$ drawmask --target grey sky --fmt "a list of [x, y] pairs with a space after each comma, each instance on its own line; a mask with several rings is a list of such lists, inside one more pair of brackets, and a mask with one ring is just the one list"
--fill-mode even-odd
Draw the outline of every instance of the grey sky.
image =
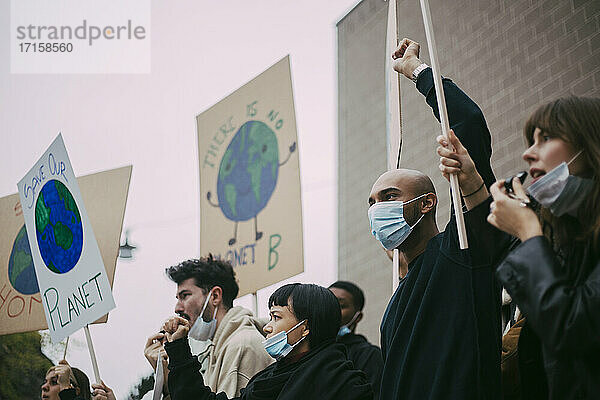
[[[187, 258], [199, 256], [199, 203], [195, 116], [267, 68], [286, 54], [290, 53], [298, 129], [304, 221], [305, 273], [294, 280], [328, 284], [336, 279], [336, 157], [336, 103], [335, 24], [357, 1], [351, 0], [286, 2], [278, 1], [175, 1], [152, 1], [152, 73], [143, 75], [10, 75], [9, 50], [9, 1], [0, 2], [1, 50], [5, 56], [0, 64], [0, 115], [2, 142], [0, 149], [0, 196], [16, 193], [16, 185], [58, 133], [62, 132], [75, 173], [81, 175], [132, 164], [133, 172], [124, 226], [131, 229], [131, 241], [140, 247], [133, 262], [118, 262], [113, 291], [118, 308], [110, 314], [109, 323], [91, 329], [103, 379], [123, 397], [140, 376], [151, 371], [142, 355], [145, 341], [173, 311], [175, 286], [164, 277], [164, 267]], [[93, 377], [87, 349], [75, 344], [67, 359]], [[259, 291], [261, 314], [266, 315], [266, 300], [274, 288]], [[83, 332], [74, 335], [76, 342], [85, 343]], [[239, 304], [251, 307], [250, 298], [241, 298]]]

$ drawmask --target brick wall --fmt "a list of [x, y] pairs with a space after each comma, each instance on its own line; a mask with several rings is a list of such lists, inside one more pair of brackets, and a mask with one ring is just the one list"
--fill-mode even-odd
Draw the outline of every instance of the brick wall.
[[364, 1], [357, 5], [353, 11], [338, 23], [338, 73], [339, 107], [338, 204], [338, 250], [339, 278], [356, 282], [365, 292], [365, 315], [357, 330], [364, 334], [373, 342], [379, 343], [379, 323], [391, 294], [392, 271], [381, 247], [370, 234], [367, 213], [369, 192], [374, 181], [386, 168], [384, 66], [382, 57], [385, 51], [385, 39], [387, 3], [380, 1]]
[[[482, 108], [493, 138], [493, 153], [492, 164], [497, 177], [504, 177], [527, 167], [520, 157], [524, 147], [522, 127], [529, 114], [540, 104], [564, 95], [600, 96], [600, 0], [495, 1], [487, 0], [430, 0], [442, 74], [453, 79]], [[369, 232], [366, 214], [368, 193], [373, 182], [385, 169], [385, 112], [384, 71], [387, 4], [380, 0], [363, 0], [338, 23], [338, 112], [339, 126], [338, 257], [340, 278], [356, 281], [366, 292], [367, 303], [364, 320], [358, 329], [374, 342], [378, 343], [378, 325], [391, 293], [391, 265]], [[448, 185], [438, 173], [435, 137], [439, 134], [439, 125], [412, 82], [404, 78], [401, 82], [403, 137], [402, 167], [419, 169], [432, 177], [440, 198], [438, 210], [438, 223], [442, 229], [448, 220]], [[398, 0], [398, 28], [400, 37], [410, 37], [421, 43], [421, 60], [430, 61], [418, 1]]]

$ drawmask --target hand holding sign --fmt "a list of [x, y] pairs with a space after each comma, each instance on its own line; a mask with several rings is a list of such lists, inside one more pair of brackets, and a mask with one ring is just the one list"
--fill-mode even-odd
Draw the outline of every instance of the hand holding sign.
[[474, 163], [467, 150], [462, 144], [451, 128], [448, 135], [448, 140], [442, 135], [438, 136], [437, 140], [440, 145], [437, 149], [437, 152], [440, 157], [440, 163], [439, 168], [446, 179], [450, 180], [451, 174], [455, 174], [458, 178], [460, 188], [466, 206], [468, 210], [474, 206], [481, 203], [489, 195], [484, 183], [483, 179], [477, 170]]
[[[463, 196], [469, 193], [475, 192], [482, 184], [483, 180], [477, 171], [474, 163], [467, 150], [462, 144], [452, 129], [450, 129], [448, 141], [444, 136], [440, 135], [437, 138], [437, 142], [441, 145], [437, 147], [437, 152], [440, 157], [440, 169], [444, 177], [449, 181], [450, 174], [457, 174]], [[449, 142], [452, 146], [447, 146]]]
[[57, 366], [54, 369], [55, 376], [57, 377], [57, 382], [59, 386], [60, 390], [68, 389], [73, 387], [71, 380], [72, 371], [69, 365], [65, 360], [61, 360]]
[[146, 343], [144, 351], [144, 355], [154, 370], [156, 370], [158, 357], [160, 352], [164, 352], [163, 342], [167, 339], [165, 333], [159, 332], [149, 337]]
[[109, 388], [102, 380], [101, 384], [95, 384], [91, 384], [93, 391], [92, 390], [93, 400], [116, 400], [116, 397], [114, 393], [111, 388]]

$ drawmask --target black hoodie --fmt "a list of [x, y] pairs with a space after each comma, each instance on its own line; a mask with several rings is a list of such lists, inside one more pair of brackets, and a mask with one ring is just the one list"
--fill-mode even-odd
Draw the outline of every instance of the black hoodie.
[[[286, 363], [284, 359], [269, 366], [254, 376], [237, 399], [248, 400], [295, 400], [304, 399], [335, 400], [339, 399], [352, 400], [370, 400], [374, 397], [371, 387], [363, 373], [354, 369], [352, 363], [347, 359], [345, 347], [340, 343], [326, 342], [313, 349], [296, 362]], [[172, 400], [229, 400], [225, 393], [214, 394], [205, 384], [199, 371], [200, 365], [197, 359], [192, 356], [187, 339], [178, 339], [165, 345], [169, 360], [169, 374], [168, 385]]]
[[353, 362], [355, 368], [365, 373], [372, 386], [375, 395], [375, 399], [379, 399], [379, 391], [383, 366], [383, 360], [380, 348], [368, 342], [364, 336], [352, 333], [337, 337], [337, 342], [345, 345], [348, 353], [348, 359]]

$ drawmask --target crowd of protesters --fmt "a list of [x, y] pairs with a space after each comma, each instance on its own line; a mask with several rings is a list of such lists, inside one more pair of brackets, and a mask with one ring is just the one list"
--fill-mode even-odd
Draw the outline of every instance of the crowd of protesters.
[[[531, 181], [526, 189], [520, 178], [497, 180], [491, 169], [491, 136], [481, 109], [451, 79], [442, 79], [451, 130], [447, 138], [438, 137], [441, 174], [445, 177], [457, 174], [470, 248], [461, 251], [454, 217], [441, 231], [436, 224], [437, 194], [430, 177], [416, 170], [398, 169], [383, 173], [372, 185], [367, 209], [371, 232], [387, 251], [398, 249], [403, 261], [398, 288], [389, 302], [380, 325], [380, 349], [355, 332], [363, 316], [365, 295], [355, 283], [339, 281], [326, 288], [312, 284], [290, 284], [280, 287], [268, 298], [269, 321], [261, 321], [244, 308], [232, 306], [239, 291], [232, 265], [211, 256], [183, 262], [166, 270], [168, 277], [177, 284], [175, 313], [148, 339], [144, 354], [153, 368], [162, 363], [165, 381], [162, 398], [176, 400], [201, 399], [550, 399], [600, 399], [600, 145], [600, 98], [565, 97], [540, 106], [528, 119], [523, 129], [528, 146], [523, 153]], [[41, 392], [44, 399], [115, 399], [113, 391], [102, 382], [89, 387], [89, 381], [64, 362], [49, 370]], [[419, 44], [405, 38], [393, 55], [395, 70], [413, 81], [438, 120], [439, 116], [431, 68], [419, 60]], [[187, 337], [210, 342], [205, 352], [193, 356]], [[508, 305], [508, 314], [503, 319], [502, 304]]]

